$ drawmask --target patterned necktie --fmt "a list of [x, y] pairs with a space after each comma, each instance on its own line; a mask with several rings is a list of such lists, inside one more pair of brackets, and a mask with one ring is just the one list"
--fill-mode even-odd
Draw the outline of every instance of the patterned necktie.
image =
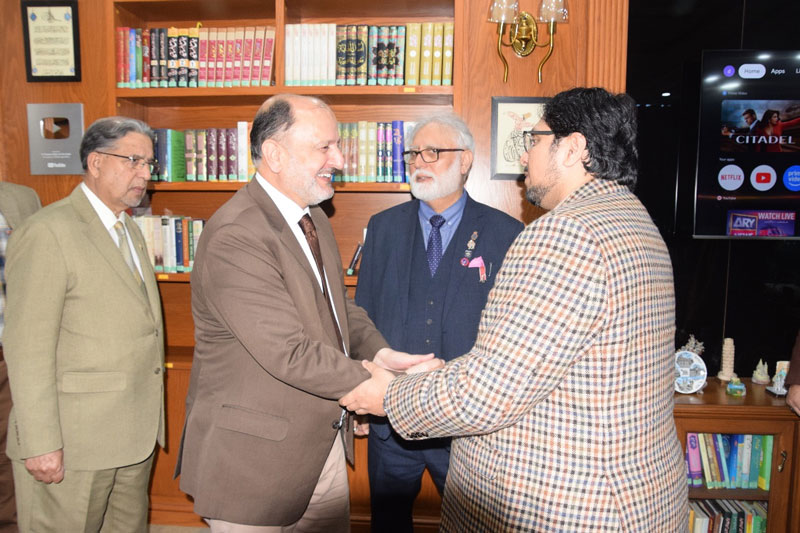
[[442, 242], [440, 228], [445, 222], [445, 218], [438, 214], [432, 216], [429, 220], [432, 226], [428, 240], [428, 246], [426, 252], [431, 275], [434, 276], [442, 257]]
[[121, 221], [117, 221], [113, 226], [118, 236], [118, 245], [124, 260], [131, 271], [136, 282], [144, 292], [146, 290], [143, 281], [133, 259], [128, 242], [125, 230]]
[[331, 299], [328, 291], [319, 242], [315, 226], [309, 215], [305, 214], [299, 222], [299, 224], [306, 238], [317, 266], [318, 271], [321, 277], [323, 294], [326, 301], [337, 339], [340, 348], [345, 352], [342, 335], [334, 313]]

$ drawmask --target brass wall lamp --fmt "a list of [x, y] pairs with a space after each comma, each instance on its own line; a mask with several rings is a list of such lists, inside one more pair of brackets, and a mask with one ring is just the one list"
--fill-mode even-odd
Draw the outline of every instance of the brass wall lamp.
[[[548, 23], [549, 41], [545, 43], [538, 43], [538, 29], [537, 22], [532, 15], [525, 11], [519, 12], [518, 0], [493, 0], [490, 4], [488, 15], [489, 22], [498, 23], [498, 35], [497, 48], [498, 54], [504, 65], [503, 81], [507, 83], [508, 69], [508, 64], [502, 52], [502, 46], [510, 46], [517, 56], [526, 57], [532, 53], [536, 47], [548, 47], [548, 51], [539, 64], [538, 71], [538, 82], [542, 84], [542, 68], [551, 56], [553, 51], [557, 23], [566, 23], [568, 19], [568, 9], [565, 0], [541, 0], [538, 22]], [[508, 25], [508, 42], [504, 41], [504, 27]]]

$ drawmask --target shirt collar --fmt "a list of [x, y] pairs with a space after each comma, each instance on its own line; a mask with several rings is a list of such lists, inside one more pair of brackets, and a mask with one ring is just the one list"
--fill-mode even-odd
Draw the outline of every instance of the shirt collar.
[[[462, 213], [465, 207], [467, 199], [467, 193], [465, 189], [458, 200], [452, 205], [439, 214], [445, 218], [445, 224], [450, 225], [453, 220], [459, 217], [455, 216]], [[429, 206], [426, 202], [420, 200], [419, 207], [419, 211], [420, 215], [425, 221], [429, 221], [433, 215], [437, 214], [435, 210]]]
[[92, 206], [98, 215], [105, 228], [110, 231], [117, 221], [124, 221], [124, 215], [125, 211], [120, 212], [119, 217], [116, 217], [111, 209], [83, 182], [81, 182], [80, 186]]
[[291, 227], [295, 226], [305, 214], [311, 213], [308, 207], [302, 208], [275, 187], [256, 171], [255, 178], [258, 183], [265, 191], [276, 206], [284, 218]]

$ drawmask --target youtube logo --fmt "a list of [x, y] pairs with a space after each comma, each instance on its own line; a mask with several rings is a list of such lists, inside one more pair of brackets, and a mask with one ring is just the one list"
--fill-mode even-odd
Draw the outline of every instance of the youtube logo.
[[771, 189], [777, 182], [777, 175], [775, 170], [769, 165], [759, 165], [750, 173], [750, 180], [752, 187], [758, 191], [766, 191]]

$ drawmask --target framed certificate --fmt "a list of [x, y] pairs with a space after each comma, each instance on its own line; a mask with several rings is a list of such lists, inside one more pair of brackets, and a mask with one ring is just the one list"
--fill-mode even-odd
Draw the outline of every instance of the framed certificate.
[[21, 4], [25, 51], [27, 82], [44, 82], [81, 81], [81, 72], [77, 0], [21, 0]]

